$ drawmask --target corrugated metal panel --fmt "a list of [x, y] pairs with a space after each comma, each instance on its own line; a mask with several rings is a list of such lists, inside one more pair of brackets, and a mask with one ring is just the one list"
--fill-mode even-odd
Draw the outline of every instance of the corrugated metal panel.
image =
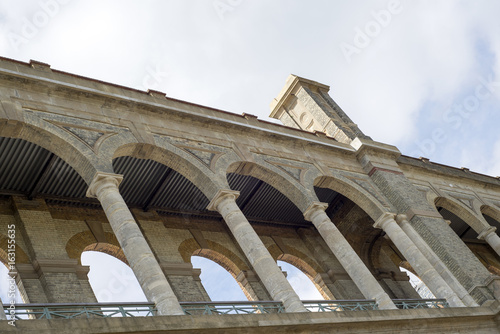
[[48, 151], [37, 145], [24, 140], [0, 137], [0, 189], [9, 190], [14, 190], [24, 192], [30, 191], [42, 168], [46, 163], [50, 155]]
[[49, 176], [41, 186], [40, 193], [47, 194], [51, 194], [65, 197], [76, 198], [85, 198], [88, 186], [75, 170], [60, 158], [56, 157], [56, 159], [50, 170]]
[[243, 209], [243, 213], [250, 218], [258, 218], [273, 221], [296, 223], [306, 223], [301, 212], [286, 196], [271, 186], [265, 183], [264, 183], [257, 191], [248, 203]]
[[143, 206], [156, 188], [162, 177], [167, 172], [168, 167], [152, 160], [138, 159], [131, 157], [125, 156], [113, 160], [113, 166], [116, 173], [125, 175], [120, 187], [120, 192], [125, 201], [129, 204]]
[[[0, 138], [0, 189], [19, 192], [27, 194], [33, 190], [37, 182], [43, 174], [45, 166], [50, 166], [47, 176], [39, 186], [38, 193], [57, 196], [47, 201], [53, 204], [59, 204], [89, 206], [96, 206], [98, 203], [78, 202], [71, 199], [85, 198], [87, 186], [81, 177], [66, 163], [58, 157], [54, 157], [53, 164], [49, 163], [54, 155], [37, 145], [20, 139]], [[209, 201], [200, 190], [182, 175], [155, 161], [128, 157], [121, 157], [113, 160], [114, 171], [125, 176], [120, 188], [120, 192], [128, 204], [134, 206], [144, 206], [157, 190], [159, 190], [155, 200], [148, 206], [175, 210], [205, 212]], [[288, 198], [269, 185], [253, 177], [234, 174], [228, 174], [228, 180], [231, 188], [242, 192], [237, 203], [243, 207], [243, 212], [250, 218], [271, 221], [304, 223], [302, 214]], [[160, 189], [160, 184], [165, 181]]]
[[[232, 189], [240, 191], [240, 196], [237, 202], [240, 207], [244, 205], [242, 210], [246, 217], [250, 219], [258, 219], [281, 222], [300, 223], [306, 223], [300, 210], [283, 194], [265, 182], [258, 188], [256, 188], [261, 182], [257, 179], [251, 176], [239, 175], [232, 173], [228, 175], [228, 183]], [[251, 194], [252, 198], [248, 199]]]
[[233, 173], [228, 173], [227, 178], [230, 188], [234, 190], [240, 191], [240, 195], [237, 200], [237, 204], [241, 207], [242, 204], [248, 201], [249, 196], [251, 196], [255, 189], [259, 184], [259, 180], [253, 177], [249, 176], [241, 175]]
[[314, 187], [315, 192], [320, 202], [328, 203], [330, 204], [335, 198], [338, 194], [337, 192], [328, 188], [324, 188]]
[[78, 200], [73, 201], [71, 200], [66, 200], [50, 199], [50, 198], [45, 200], [48, 205], [54, 205], [71, 206], [78, 207], [97, 208], [101, 208], [100, 202], [96, 201], [95, 203], [78, 201]]
[[153, 207], [159, 207], [171, 209], [200, 211], [205, 209], [210, 203], [200, 190], [187, 179], [175, 171], [171, 170], [166, 166], [153, 160], [138, 159], [131, 157], [120, 157], [113, 160], [114, 170], [118, 173], [124, 175], [124, 179], [120, 187], [120, 191], [126, 202], [132, 205], [144, 206], [146, 202], [153, 194], [166, 174], [168, 173], [164, 187], [161, 188], [156, 200], [149, 204]]
[[150, 205], [157, 207], [172, 208], [189, 211], [206, 211], [209, 201], [203, 193], [191, 182], [183, 176], [175, 171], [172, 170], [167, 179], [165, 187], [161, 191], [155, 202]]

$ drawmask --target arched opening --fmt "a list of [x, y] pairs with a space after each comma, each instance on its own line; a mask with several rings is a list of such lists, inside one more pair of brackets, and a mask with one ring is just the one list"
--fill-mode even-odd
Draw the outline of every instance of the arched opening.
[[[377, 198], [376, 190], [366, 180], [358, 180], [364, 187], [347, 180], [342, 180], [331, 177], [321, 177], [316, 179], [314, 189], [319, 200], [328, 204], [326, 213], [384, 290], [393, 299], [416, 299], [420, 298], [417, 292], [410, 283], [408, 275], [400, 269], [400, 263], [407, 262], [402, 254], [382, 230], [373, 227], [375, 221], [386, 209], [382, 206]], [[342, 299], [349, 299], [353, 297], [347, 298], [343, 296]]]
[[412, 286], [422, 299], [433, 299], [437, 298], [434, 295], [427, 286], [416, 274], [409, 270], [404, 268], [405, 267], [399, 266], [400, 270], [408, 275], [409, 279], [409, 281]]
[[98, 302], [102, 303], [117, 302], [148, 302], [131, 268], [121, 260], [115, 257], [105, 253], [97, 251], [84, 251], [81, 256], [81, 264], [90, 266], [90, 270], [88, 274], [89, 282], [96, 297]]
[[10, 304], [13, 299], [16, 304], [25, 303], [17, 283], [16, 282], [15, 278], [9, 275], [10, 269], [9, 271], [7, 264], [0, 260], [0, 298], [3, 304]]
[[[284, 262], [291, 275], [292, 288], [297, 288], [296, 292], [302, 294], [304, 298], [311, 297], [315, 299], [334, 299], [333, 294], [328, 286], [323, 282], [322, 277], [317, 277], [318, 271], [326, 275], [326, 270], [318, 264], [297, 231], [302, 228], [308, 229], [313, 228], [312, 224], [305, 220], [301, 210], [290, 198], [302, 202], [302, 206], [309, 201], [306, 195], [287, 179], [273, 171], [253, 163], [237, 163], [230, 166], [227, 180], [231, 189], [241, 192], [236, 202], [243, 213], [261, 239], [273, 258]], [[305, 279], [308, 285], [294, 284]], [[315, 295], [310, 291], [316, 291]]]
[[[250, 277], [250, 282], [247, 278], [250, 268], [240, 255], [236, 255], [237, 249], [233, 247], [231, 239], [226, 235], [226, 243], [222, 237], [219, 243], [208, 239], [204, 241], [204, 247], [200, 249], [200, 244], [193, 238], [186, 239], [180, 245], [178, 250], [184, 262], [192, 266], [192, 275], [194, 279], [191, 290], [194, 292], [198, 290], [197, 296], [193, 293], [188, 301], [195, 301], [222, 300], [219, 298], [230, 298], [227, 300], [251, 300], [270, 299], [259, 297], [254, 290], [252, 279], [254, 277]], [[230, 289], [228, 291], [234, 291], [236, 297], [231, 297], [228, 293], [220, 294], [220, 290], [221, 284], [219, 280], [229, 282]], [[184, 277], [184, 283], [193, 278], [190, 277]], [[219, 237], [224, 236], [219, 233]], [[232, 246], [233, 250], [228, 249]]]
[[320, 292], [318, 287], [313, 282], [314, 278], [307, 275], [301, 270], [295, 266], [287, 262], [278, 260], [277, 263], [286, 274], [287, 279], [292, 287], [295, 291], [301, 300], [317, 300], [332, 299], [330, 298], [325, 298]]
[[152, 209], [157, 210], [160, 214], [171, 215], [182, 215], [187, 218], [189, 215], [200, 214], [215, 216], [206, 209], [209, 203], [209, 199], [190, 181], [177, 171], [159, 162], [148, 159], [141, 159], [128, 156], [123, 156], [113, 159], [113, 167], [116, 173], [124, 175], [124, 179], [120, 186], [120, 192], [126, 203], [131, 207], [139, 208], [145, 211]]
[[481, 209], [481, 213], [490, 226], [492, 226], [496, 228], [496, 233], [499, 234], [500, 232], [500, 210], [495, 209], [489, 206], [482, 206]]
[[449, 224], [449, 225], [455, 232], [464, 242], [476, 240], [479, 233], [483, 227], [471, 213], [467, 212], [467, 209], [447, 198], [439, 197], [435, 199], [435, 206], [437, 210], [441, 215]]
[[[467, 246], [479, 260], [491, 273], [496, 275], [500, 274], [500, 257], [485, 240], [478, 239], [479, 233], [487, 226], [469, 211], [471, 210], [465, 206], [450, 199], [442, 197], [435, 198], [435, 206], [438, 211], [448, 223], [450, 227]], [[485, 205], [481, 209], [481, 213], [486, 221], [490, 226], [497, 227], [496, 234], [500, 233], [500, 223], [490, 216], [495, 215], [495, 211]]]
[[227, 270], [217, 263], [205, 257], [193, 255], [191, 258], [191, 262], [194, 268], [201, 269], [200, 279], [202, 285], [209, 297], [209, 301], [242, 301], [247, 299], [247, 297], [243, 291], [241, 283], [239, 285], [234, 276], [230, 274]]

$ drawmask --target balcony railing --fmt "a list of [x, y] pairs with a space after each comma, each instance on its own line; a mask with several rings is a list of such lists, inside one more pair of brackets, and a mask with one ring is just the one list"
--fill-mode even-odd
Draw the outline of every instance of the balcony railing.
[[[15, 319], [52, 319], [61, 318], [65, 319], [80, 318], [132, 317], [155, 316], [157, 312], [153, 303], [84, 303], [76, 304], [65, 303], [61, 304], [15, 304]], [[184, 302], [180, 303], [186, 315], [209, 315], [242, 314], [285, 313], [282, 302], [272, 301], [239, 302], [233, 301], [227, 302]], [[364, 310], [377, 310], [377, 304], [371, 300], [322, 300], [320, 301], [303, 301], [304, 306], [311, 312], [359, 311]], [[416, 300], [406, 299], [404, 300], [393, 300], [397, 307], [401, 309], [434, 308], [441, 308], [450, 307], [444, 299], [432, 299]], [[6, 315], [10, 318], [9, 304], [4, 304]]]
[[393, 301], [398, 309], [407, 309], [440, 308], [448, 308], [449, 306], [448, 302], [444, 299], [394, 299]]
[[333, 300], [325, 301], [327, 300], [315, 301], [310, 301], [304, 300], [302, 302], [307, 309], [312, 312], [320, 312], [343, 311], [347, 311], [370, 310], [377, 310], [378, 306], [374, 300]]

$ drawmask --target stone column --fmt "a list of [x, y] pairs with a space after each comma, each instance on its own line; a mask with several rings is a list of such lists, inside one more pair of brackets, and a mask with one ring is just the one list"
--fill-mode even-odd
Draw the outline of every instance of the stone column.
[[0, 297], [0, 320], [7, 320], [7, 318], [5, 314], [5, 311], [3, 307], [3, 303]]
[[445, 265], [425, 242], [421, 236], [415, 231], [407, 219], [406, 215], [401, 214], [396, 216], [396, 220], [406, 234], [429, 261], [442, 277], [458, 296], [466, 306], [475, 307], [479, 306], [477, 302], [472, 298], [468, 292]]
[[118, 189], [119, 184], [124, 177], [121, 175], [97, 172], [87, 192], [87, 197], [97, 197], [100, 202], [117, 239], [119, 242], [130, 265], [148, 300], [155, 303], [160, 315], [182, 315], [184, 313], [162, 270], [121, 195]]
[[374, 227], [383, 229], [401, 253], [415, 270], [422, 280], [437, 298], [445, 298], [452, 307], [465, 307], [463, 303], [453, 290], [449, 286], [415, 245], [412, 241], [404, 232], [395, 220], [395, 214], [387, 213], [383, 215], [375, 222]]
[[366, 299], [371, 299], [376, 301], [380, 309], [395, 309], [396, 307], [388, 295], [379, 284], [365, 265], [341, 233], [326, 214], [324, 210], [328, 207], [327, 203], [314, 202], [305, 210], [304, 215], [305, 219], [312, 222], [329, 247]]
[[491, 247], [496, 253], [500, 255], [500, 238], [496, 233], [496, 227], [490, 226], [488, 227], [487, 227], [479, 234], [477, 238], [481, 240], [485, 240]]
[[254, 230], [236, 203], [236, 199], [239, 195], [239, 191], [227, 190], [219, 190], [210, 203], [208, 209], [213, 211], [217, 211], [221, 214], [236, 240], [248, 259], [253, 268], [274, 300], [281, 301], [284, 305], [287, 312], [307, 312], [299, 298]]

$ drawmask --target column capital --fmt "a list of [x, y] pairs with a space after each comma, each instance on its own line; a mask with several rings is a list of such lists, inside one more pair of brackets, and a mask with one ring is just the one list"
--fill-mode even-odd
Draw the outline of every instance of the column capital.
[[396, 216], [394, 213], [386, 212], [380, 216], [374, 224], [373, 227], [376, 228], [384, 229], [384, 225], [388, 222], [392, 221], [391, 220], [395, 222]]
[[111, 183], [115, 184], [117, 188], [122, 181], [123, 179], [123, 175], [118, 174], [101, 172], [97, 172], [87, 190], [86, 195], [87, 197], [96, 198], [97, 196], [97, 189], [101, 186], [106, 183]]
[[231, 198], [231, 196], [233, 200], [235, 200], [239, 197], [240, 193], [241, 192], [229, 189], [219, 189], [215, 195], [212, 199], [207, 207], [208, 210], [213, 211], [218, 211], [218, 209], [217, 208], [221, 201], [227, 198]]
[[327, 203], [320, 202], [314, 201], [316, 202], [312, 202], [304, 212], [303, 214], [305, 219], [308, 221], [312, 221], [313, 219], [314, 213], [315, 213], [320, 210], [324, 212], [328, 207], [329, 204]]
[[400, 225], [404, 222], [408, 222], [408, 216], [405, 214], [397, 214], [395, 217], [396, 222]]
[[477, 238], [481, 240], [485, 240], [487, 236], [491, 234], [496, 232], [497, 228], [492, 226], [487, 226], [489, 227], [485, 227], [479, 234]]

